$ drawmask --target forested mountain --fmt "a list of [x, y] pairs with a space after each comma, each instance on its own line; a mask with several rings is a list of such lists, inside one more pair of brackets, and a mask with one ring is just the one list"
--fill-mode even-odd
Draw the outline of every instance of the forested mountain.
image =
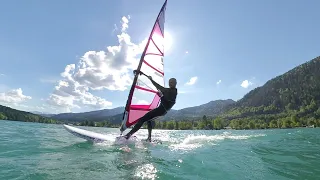
[[48, 118], [28, 112], [18, 110], [8, 107], [0, 105], [0, 120], [11, 120], [20, 121], [31, 122], [50, 123], [57, 123], [57, 121], [50, 118]]
[[[162, 118], [164, 120], [168, 120], [172, 119], [181, 120], [192, 119], [202, 117], [203, 115], [210, 116], [216, 116], [222, 113], [225, 107], [236, 102], [230, 99], [226, 100], [219, 100], [211, 101], [205, 104], [197, 106], [185, 108], [180, 110], [173, 110], [169, 111], [167, 115]], [[51, 118], [67, 122], [82, 122], [86, 121], [88, 122], [92, 121], [99, 122], [108, 120], [113, 124], [120, 124], [122, 120], [122, 115], [124, 111], [124, 107], [118, 107], [113, 109], [108, 109], [79, 113], [63, 113], [51, 116]], [[38, 114], [41, 115], [43, 114]]]
[[35, 114], [40, 115], [46, 117], [51, 117], [57, 114], [43, 113], [45, 112], [33, 111], [29, 112]]
[[235, 103], [235, 101], [231, 99], [226, 99], [228, 100], [217, 100], [208, 102], [208, 103], [197, 106], [196, 106], [185, 108], [178, 110], [173, 110], [169, 111], [167, 115], [163, 118], [166, 120], [173, 119], [183, 119], [193, 117], [202, 117], [203, 115], [210, 116], [216, 116], [224, 112], [225, 108], [230, 105]]
[[52, 116], [53, 119], [61, 120], [69, 122], [74, 122], [91, 121], [101, 121], [105, 120], [109, 117], [111, 117], [115, 115], [120, 114], [124, 112], [124, 107], [119, 107], [111, 109], [106, 109], [94, 111], [78, 113], [63, 113]]
[[[208, 103], [202, 105], [191, 107], [186, 108], [179, 110], [172, 110], [167, 113], [164, 117], [160, 118], [159, 119], [159, 120], [163, 121], [176, 120], [174, 121], [189, 120], [196, 120], [200, 119], [204, 116], [214, 117], [224, 112], [224, 108], [233, 103], [236, 102], [230, 99], [226, 99], [228, 100], [221, 100], [211, 101]], [[122, 121], [123, 114], [122, 113], [114, 116], [108, 117], [106, 119], [113, 124], [120, 124]]]
[[264, 127], [289, 127], [313, 125], [317, 125], [317, 121], [320, 117], [320, 56], [314, 59], [296, 67], [289, 71], [268, 81], [262, 86], [251, 91], [240, 100], [231, 106], [230, 106], [228, 111], [223, 114], [223, 117], [227, 120], [233, 120], [229, 126], [240, 128], [254, 128], [253, 126], [257, 125], [257, 128]]

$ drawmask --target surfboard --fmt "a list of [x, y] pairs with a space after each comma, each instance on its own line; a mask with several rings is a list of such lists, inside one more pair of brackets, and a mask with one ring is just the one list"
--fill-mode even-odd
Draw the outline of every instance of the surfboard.
[[96, 142], [110, 141], [111, 140], [110, 136], [107, 136], [107, 135], [95, 132], [82, 129], [78, 128], [68, 125], [65, 124], [63, 125], [66, 130], [72, 134], [78, 137], [85, 139], [89, 141]]
[[[64, 124], [65, 125], [63, 125], [66, 130], [72, 134], [83, 139], [88, 140], [86, 141], [96, 142], [113, 141], [120, 141], [122, 142], [127, 141], [123, 136], [119, 136], [114, 139], [114, 137], [99, 133], [87, 130], [86, 130], [72, 126]], [[135, 140], [138, 138], [135, 136], [131, 136], [129, 140]]]
[[[65, 125], [63, 125], [66, 130], [72, 134], [78, 137], [86, 140], [92, 142], [96, 142], [112, 141], [116, 142], [118, 145], [118, 143], [123, 144], [121, 143], [126, 143], [127, 141], [139, 141], [139, 139], [135, 136], [130, 137], [130, 139], [128, 140], [123, 137], [124, 136], [119, 136], [114, 139], [114, 138], [105, 134], [103, 134], [87, 130], [64, 124]], [[150, 142], [148, 143], [162, 144], [162, 141], [158, 140], [153, 140]], [[148, 141], [141, 139], [141, 141], [143, 141], [148, 142]]]

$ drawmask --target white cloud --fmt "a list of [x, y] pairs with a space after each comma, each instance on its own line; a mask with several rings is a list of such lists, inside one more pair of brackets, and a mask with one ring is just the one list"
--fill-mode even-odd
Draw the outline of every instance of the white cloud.
[[23, 92], [21, 88], [17, 88], [19, 89], [13, 89], [6, 92], [0, 93], [0, 102], [2, 102], [8, 104], [22, 103], [22, 102], [32, 99], [32, 97], [31, 96], [27, 96], [23, 94]]
[[63, 79], [59, 81], [54, 90], [47, 100], [47, 103], [54, 107], [62, 109], [65, 111], [70, 111], [74, 108], [89, 107], [93, 109], [103, 109], [112, 106], [112, 102], [94, 95], [89, 91], [106, 89], [114, 91], [123, 91], [128, 89], [132, 82], [131, 76], [132, 74], [132, 70], [136, 68], [139, 61], [140, 55], [146, 43], [146, 40], [139, 44], [132, 43], [130, 37], [126, 31], [128, 27], [130, 16], [127, 17], [122, 17], [122, 25], [121, 32], [118, 36], [117, 34], [119, 45], [115, 46], [110, 46], [104, 51], [88, 51], [81, 57], [77, 65], [75, 64], [70, 64], [66, 66], [64, 71], [61, 75]]
[[253, 85], [253, 83], [247, 80], [245, 80], [241, 83], [241, 87], [246, 88], [247, 88], [252, 85]]
[[216, 83], [218, 86], [222, 81], [223, 80], [220, 80], [217, 82]]
[[191, 79], [185, 84], [187, 85], [191, 85], [195, 84], [198, 78], [199, 77], [194, 76], [196, 77], [189, 78]]
[[5, 76], [5, 74], [1, 74], [0, 72], [0, 76]]

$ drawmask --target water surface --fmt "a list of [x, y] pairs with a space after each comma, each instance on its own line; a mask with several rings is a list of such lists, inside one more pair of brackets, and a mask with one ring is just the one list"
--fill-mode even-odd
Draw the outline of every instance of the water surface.
[[[291, 129], [259, 130], [209, 130], [199, 131], [153, 130], [154, 138], [162, 141], [164, 144], [150, 144], [142, 141], [138, 141], [125, 144], [115, 144], [115, 139], [119, 134], [119, 129], [90, 127], [79, 127], [85, 129], [110, 135], [110, 141], [103, 143], [90, 143], [71, 134], [64, 129], [62, 125], [58, 125], [9, 121], [0, 121], [0, 179], [19, 179], [23, 180], [32, 179], [38, 180], [45, 179], [116, 179], [188, 179], [192, 180], [201, 179], [278, 179], [320, 179], [320, 128], [307, 128]], [[139, 139], [146, 139], [148, 130], [142, 129], [136, 134]]]

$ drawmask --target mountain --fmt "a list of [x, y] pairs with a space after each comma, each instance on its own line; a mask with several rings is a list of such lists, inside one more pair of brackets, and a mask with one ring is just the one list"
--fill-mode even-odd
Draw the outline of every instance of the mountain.
[[110, 109], [106, 109], [94, 111], [78, 113], [63, 113], [52, 116], [51, 118], [68, 122], [73, 122], [90, 121], [103, 121], [107, 119], [105, 118], [111, 117], [118, 114], [122, 114], [124, 111], [124, 107], [116, 107], [118, 108]]
[[31, 113], [35, 114], [46, 117], [51, 117], [55, 115], [57, 114], [52, 114], [43, 112], [35, 111], [31, 111]]
[[0, 105], [0, 120], [9, 120], [20, 121], [31, 122], [50, 123], [56, 123], [56, 121], [50, 118], [48, 118], [38, 115], [28, 112], [18, 110], [8, 107]]
[[[67, 122], [76, 122], [93, 121], [97, 122], [104, 121], [108, 121], [113, 124], [119, 124], [121, 123], [124, 110], [124, 107], [116, 107], [118, 108], [86, 112], [78, 113], [63, 113], [55, 115], [41, 114], [40, 115], [48, 117], [48, 116], [54, 119]], [[211, 101], [205, 104], [197, 106], [185, 108], [180, 110], [173, 110], [169, 111], [167, 115], [161, 119], [166, 120], [174, 119], [179, 120], [191, 118], [196, 118], [204, 116], [202, 115], [211, 116], [216, 116], [223, 112], [224, 108], [231, 104], [236, 102], [230, 99], [225, 100], [221, 100]]]
[[263, 86], [256, 88], [248, 93], [240, 100], [228, 107], [227, 111], [222, 116], [229, 120], [239, 120], [238, 122], [234, 121], [230, 125], [237, 125], [242, 124], [241, 127], [249, 126], [247, 122], [252, 121], [251, 126], [255, 122], [263, 126], [289, 127], [300, 126], [314, 125], [320, 117], [320, 56], [309, 61], [294, 68], [293, 69], [266, 82]]
[[[222, 113], [226, 107], [236, 102], [230, 99], [226, 99], [228, 100], [219, 100], [211, 101], [205, 104], [197, 106], [185, 108], [180, 110], [175, 110], [173, 109], [167, 113], [164, 117], [161, 118], [161, 120], [167, 121], [172, 119], [177, 120], [178, 120], [198, 119], [205, 115], [208, 116], [216, 116]], [[123, 112], [122, 110], [121, 114], [113, 115], [114, 116], [105, 117], [105, 121], [106, 120], [113, 124], [121, 124], [123, 116]]]
[[320, 101], [320, 56], [291, 70], [266, 82], [266, 84], [251, 91], [234, 105], [241, 106], [259, 106], [263, 105], [265, 106], [273, 104], [279, 108], [283, 109], [287, 105], [290, 103], [296, 108], [304, 105], [308, 105], [307, 102], [311, 102], [312, 99]]
[[181, 119], [198, 117], [202, 117], [203, 115], [210, 116], [216, 116], [223, 112], [224, 112], [225, 108], [226, 108], [230, 105], [234, 104], [236, 102], [235, 101], [231, 99], [226, 99], [228, 100], [217, 100], [208, 102], [208, 103], [197, 106], [185, 108], [178, 110], [173, 110], [169, 111], [167, 115], [164, 118], [164, 120], [175, 119]]

